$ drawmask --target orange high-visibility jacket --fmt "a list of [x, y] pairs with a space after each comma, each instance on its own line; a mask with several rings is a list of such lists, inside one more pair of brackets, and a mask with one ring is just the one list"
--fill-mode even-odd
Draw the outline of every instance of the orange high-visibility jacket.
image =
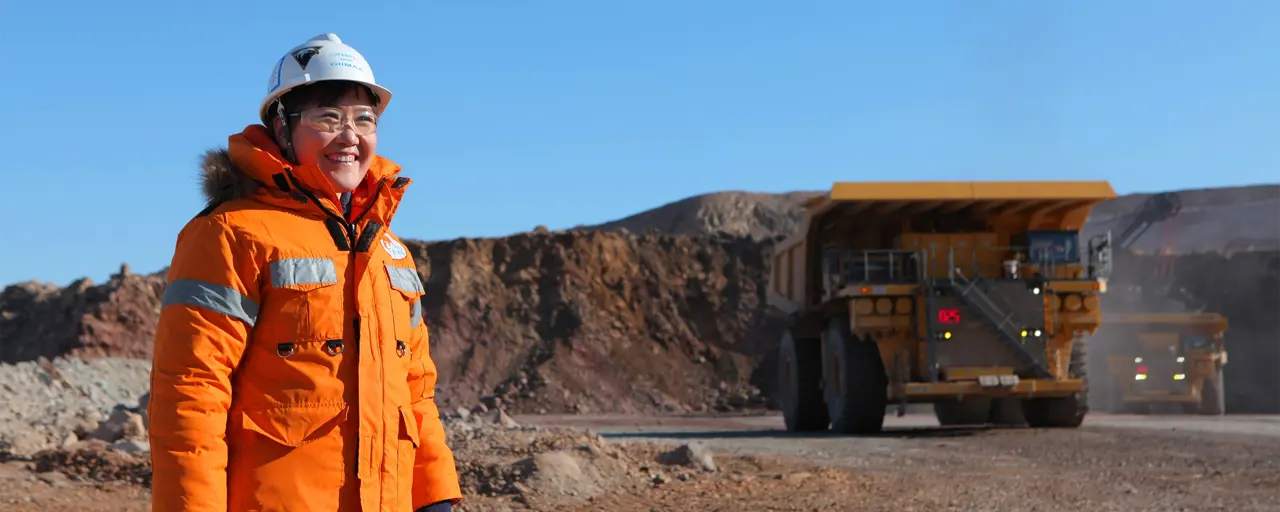
[[149, 406], [153, 504], [155, 511], [410, 511], [442, 500], [461, 501], [459, 480], [434, 399], [436, 369], [429, 355], [428, 329], [422, 318], [423, 285], [412, 257], [388, 226], [410, 181], [394, 163], [377, 156], [361, 189], [353, 194], [350, 220], [345, 218], [337, 195], [317, 166], [288, 165], [264, 126], [254, 125], [229, 138], [229, 148], [206, 153], [201, 180], [210, 205], [181, 230], [170, 268], [155, 343]]

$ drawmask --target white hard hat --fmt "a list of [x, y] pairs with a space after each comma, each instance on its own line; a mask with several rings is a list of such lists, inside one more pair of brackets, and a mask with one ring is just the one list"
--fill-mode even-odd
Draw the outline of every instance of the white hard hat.
[[375, 110], [380, 116], [393, 95], [389, 90], [377, 84], [370, 66], [361, 54], [353, 48], [343, 43], [336, 34], [326, 33], [314, 37], [288, 51], [273, 68], [268, 83], [267, 93], [260, 105], [259, 113], [263, 123], [267, 123], [267, 114], [273, 102], [289, 91], [300, 86], [326, 80], [344, 80], [357, 82], [368, 86], [377, 96], [379, 100]]

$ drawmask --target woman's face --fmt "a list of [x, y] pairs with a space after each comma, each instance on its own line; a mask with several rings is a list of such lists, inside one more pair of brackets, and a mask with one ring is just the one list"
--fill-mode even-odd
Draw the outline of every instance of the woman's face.
[[[299, 165], [317, 165], [339, 194], [354, 190], [363, 180], [368, 171], [375, 153], [377, 140], [373, 101], [368, 92], [361, 88], [355, 88], [331, 105], [303, 105], [301, 111], [302, 115], [291, 118], [292, 146]], [[358, 132], [374, 126], [363, 135]]]

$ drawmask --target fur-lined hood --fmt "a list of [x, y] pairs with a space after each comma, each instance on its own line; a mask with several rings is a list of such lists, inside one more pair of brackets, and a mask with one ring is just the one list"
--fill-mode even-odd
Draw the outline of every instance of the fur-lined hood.
[[[338, 195], [316, 165], [294, 166], [284, 159], [265, 126], [251, 125], [240, 133], [230, 136], [227, 147], [206, 151], [201, 158], [199, 176], [202, 195], [210, 206], [255, 196], [278, 206], [289, 208], [314, 208], [308, 198], [319, 200], [330, 211], [338, 211]], [[375, 154], [363, 188], [356, 193], [355, 201], [360, 204], [369, 196], [376, 195], [377, 182], [386, 182], [394, 192], [384, 191], [379, 201], [390, 200], [388, 213], [392, 212], [409, 179], [398, 176], [401, 170], [397, 164]]]
[[259, 183], [242, 172], [236, 167], [231, 158], [230, 153], [226, 148], [219, 148], [205, 152], [201, 160], [200, 171], [200, 185], [203, 196], [208, 204], [216, 204], [251, 196], [257, 193], [261, 187]]

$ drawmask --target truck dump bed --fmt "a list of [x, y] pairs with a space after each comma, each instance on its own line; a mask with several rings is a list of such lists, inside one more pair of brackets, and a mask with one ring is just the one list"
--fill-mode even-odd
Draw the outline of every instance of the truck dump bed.
[[[815, 256], [806, 252], [818, 250], [805, 242], [819, 234], [818, 228], [823, 218], [833, 214], [871, 218], [902, 217], [925, 217], [966, 213], [1000, 219], [1011, 224], [1009, 231], [1044, 228], [1079, 230], [1087, 220], [1090, 209], [1099, 202], [1114, 199], [1118, 195], [1107, 181], [971, 181], [967, 182], [836, 182], [827, 194], [817, 196], [806, 202], [807, 216], [801, 228], [782, 242], [775, 253], [770, 293], [775, 305], [787, 312], [811, 305], [821, 298], [812, 294], [813, 288], [806, 275], [813, 270], [804, 264]], [[1008, 240], [990, 240], [991, 245], [1008, 245]], [[935, 261], [934, 269], [945, 269]]]

